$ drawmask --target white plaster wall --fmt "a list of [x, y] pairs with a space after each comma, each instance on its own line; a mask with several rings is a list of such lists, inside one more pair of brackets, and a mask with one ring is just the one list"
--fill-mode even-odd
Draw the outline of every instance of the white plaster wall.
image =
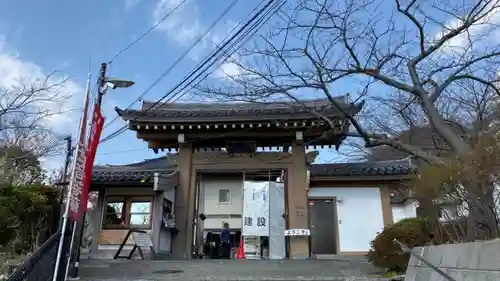
[[407, 200], [402, 204], [392, 204], [391, 207], [392, 207], [393, 221], [394, 223], [403, 219], [416, 217], [417, 216], [416, 211], [416, 205], [414, 204], [412, 200]]
[[127, 187], [123, 187], [125, 188], [106, 188], [104, 193], [108, 196], [118, 195], [116, 196], [124, 195], [135, 195], [139, 196], [144, 195], [155, 195], [155, 193], [152, 188], [141, 187], [137, 188]]
[[161, 228], [160, 231], [160, 237], [159, 250], [162, 251], [171, 252], [171, 244], [172, 236], [170, 231], [169, 231], [165, 228]]
[[229, 223], [231, 229], [232, 228], [241, 228], [241, 218], [207, 218], [204, 222], [204, 229], [221, 229], [223, 226], [223, 221]]
[[175, 188], [172, 188], [168, 190], [163, 192], [164, 196], [164, 198], [172, 202], [175, 202]]
[[[312, 199], [320, 197], [337, 197], [337, 217], [338, 221], [340, 252], [367, 252], [370, 247], [370, 242], [384, 227], [381, 201], [380, 188], [376, 187], [348, 187], [344, 188], [340, 187], [331, 188], [327, 187], [319, 187], [308, 190], [308, 198]], [[334, 222], [324, 222], [327, 223], [336, 223]]]
[[[203, 209], [201, 212], [208, 216], [213, 215], [241, 215], [242, 211], [242, 196], [243, 183], [242, 179], [217, 179], [203, 178], [201, 184], [201, 188], [204, 188]], [[204, 229], [217, 228], [222, 228], [222, 224], [224, 221], [229, 223], [231, 228], [241, 228], [241, 218], [231, 218], [207, 218], [203, 223]], [[218, 203], [219, 195], [219, 189], [229, 189], [231, 194], [231, 202], [227, 203]]]

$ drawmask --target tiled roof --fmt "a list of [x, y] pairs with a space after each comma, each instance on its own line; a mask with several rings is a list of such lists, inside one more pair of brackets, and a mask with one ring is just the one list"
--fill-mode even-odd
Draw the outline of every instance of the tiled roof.
[[143, 180], [148, 184], [152, 184], [154, 179], [154, 173], [158, 172], [160, 176], [165, 176], [170, 174], [175, 171], [176, 165], [175, 161], [170, 160], [168, 157], [159, 157], [161, 158], [148, 159], [141, 162], [123, 165], [99, 165], [94, 167], [92, 175], [92, 182], [96, 183], [99, 182], [135, 182], [139, 183]]
[[[140, 122], [149, 122], [161, 121], [170, 123], [188, 121], [230, 121], [226, 118], [231, 117], [231, 121], [246, 120], [290, 119], [318, 119], [317, 114], [311, 113], [311, 109], [326, 116], [338, 116], [342, 114], [329, 100], [317, 100], [305, 101], [301, 103], [269, 103], [265, 104], [257, 103], [165, 103], [143, 102], [142, 110], [134, 110], [130, 109], [122, 110], [116, 107], [115, 109], [122, 118], [126, 120], [136, 120]], [[354, 115], [361, 110], [361, 105], [344, 104], [345, 110]], [[341, 96], [338, 101], [344, 103], [346, 98]], [[155, 109], [150, 109], [153, 105]]]
[[167, 156], [156, 158], [151, 159], [147, 159], [143, 161], [135, 163], [122, 165], [98, 165], [94, 166], [94, 170], [108, 170], [112, 169], [135, 170], [164, 169], [170, 167], [172, 167], [176, 165], [174, 156], [167, 155]]
[[395, 160], [391, 161], [377, 162], [349, 163], [314, 164], [310, 165], [310, 173], [311, 177], [318, 176], [326, 177], [331, 176], [386, 176], [407, 175], [414, 172], [416, 168], [411, 162], [409, 158], [407, 159]]
[[[155, 171], [162, 175], [167, 175], [176, 170], [176, 165], [174, 161], [170, 161], [167, 156], [143, 161], [138, 163], [123, 165], [116, 165], [98, 166], [94, 167], [92, 182], [138, 182], [145, 179], [147, 183], [152, 183]], [[309, 169], [312, 178], [317, 177], [340, 176], [388, 176], [407, 175], [413, 173], [416, 168], [408, 159], [389, 161], [365, 163], [345, 163], [339, 164], [335, 163], [327, 164], [311, 164]]]
[[[94, 171], [92, 175], [92, 182], [96, 183], [99, 182], [132, 182], [141, 183], [141, 181], [145, 181], [142, 183], [152, 184], [154, 179], [154, 175], [155, 171]], [[156, 171], [161, 175], [166, 175], [170, 173], [163, 171]]]

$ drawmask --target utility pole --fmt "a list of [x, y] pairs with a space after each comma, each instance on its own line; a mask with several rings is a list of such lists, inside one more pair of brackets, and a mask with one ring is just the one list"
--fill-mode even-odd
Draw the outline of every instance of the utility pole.
[[[74, 235], [78, 235], [75, 237], [73, 245], [71, 247], [72, 250], [70, 254], [71, 256], [70, 261], [68, 265], [69, 269], [67, 273], [71, 278], [75, 278], [78, 276], [80, 257], [80, 250], [82, 241], [84, 236], [85, 228], [85, 223], [86, 213], [84, 213], [80, 221], [76, 222]], [[96, 101], [95, 105], [100, 107], [102, 103], [102, 99], [105, 92], [104, 90], [105, 84], [105, 79], [107, 67], [107, 63], [101, 63], [100, 74], [98, 82], [98, 89], [97, 94]]]
[[101, 63], [100, 74], [100, 76], [98, 82], [98, 90], [96, 104], [99, 106], [101, 106], [102, 100], [102, 98], [105, 92], [104, 85], [105, 87], [105, 77], [107, 68], [107, 64], [105, 63]]
[[73, 151], [72, 144], [72, 139], [71, 135], [66, 137], [65, 136], [66, 144], [66, 156], [64, 170], [63, 168], [62, 182], [65, 183], [67, 182], [67, 177], [69, 166], [71, 161], [72, 151]]
[[57, 185], [61, 188], [57, 207], [54, 214], [53, 230], [54, 234], [61, 226], [62, 222], [61, 218], [63, 213], [62, 210], [64, 202], [64, 196], [66, 189], [68, 185], [68, 181], [67, 176], [72, 154], [72, 138], [70, 134], [63, 139], [66, 141], [66, 155], [65, 162], [62, 173], [61, 177]]

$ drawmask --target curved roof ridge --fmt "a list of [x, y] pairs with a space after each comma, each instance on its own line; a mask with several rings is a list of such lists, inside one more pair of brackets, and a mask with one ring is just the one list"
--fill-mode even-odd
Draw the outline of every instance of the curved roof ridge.
[[409, 164], [413, 163], [411, 161], [412, 157], [410, 155], [409, 157], [401, 158], [400, 159], [384, 160], [368, 162], [364, 162], [367, 163], [371, 163], [376, 164], [381, 163], [379, 164], [394, 163], [398, 163], [407, 162]]
[[415, 167], [407, 158], [395, 160], [374, 162], [362, 162], [340, 163], [332, 163], [310, 164], [311, 176], [380, 176], [393, 175], [404, 176], [412, 174], [415, 170]]
[[129, 170], [132, 171], [138, 171], [142, 170], [146, 171], [159, 170], [164, 170], [173, 167], [177, 165], [175, 160], [167, 154], [167, 155], [159, 157], [147, 159], [138, 162], [126, 164], [118, 165], [98, 165], [94, 166], [94, 170], [117, 171]]
[[[283, 107], [288, 107], [296, 105], [299, 106], [320, 106], [331, 105], [331, 102], [325, 98], [316, 98], [318, 99], [300, 100], [299, 102], [291, 100], [284, 102], [264, 102], [260, 103], [256, 102], [241, 101], [235, 102], [209, 102], [203, 103], [199, 102], [195, 103], [174, 103], [162, 102], [158, 103], [154, 101], [143, 101], [141, 108], [143, 110], [155, 106], [154, 110], [160, 110], [164, 109], [173, 110], [213, 110], [215, 106], [217, 110], [235, 110], [239, 108], [261, 108], [272, 107], [276, 108]], [[347, 104], [347, 95], [334, 97], [334, 98]]]

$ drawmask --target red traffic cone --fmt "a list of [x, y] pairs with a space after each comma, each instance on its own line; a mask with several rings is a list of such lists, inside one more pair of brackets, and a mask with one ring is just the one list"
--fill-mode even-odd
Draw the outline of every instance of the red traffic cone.
[[244, 243], [243, 236], [241, 236], [240, 241], [240, 243], [237, 251], [236, 258], [237, 259], [245, 259], [244, 250]]

